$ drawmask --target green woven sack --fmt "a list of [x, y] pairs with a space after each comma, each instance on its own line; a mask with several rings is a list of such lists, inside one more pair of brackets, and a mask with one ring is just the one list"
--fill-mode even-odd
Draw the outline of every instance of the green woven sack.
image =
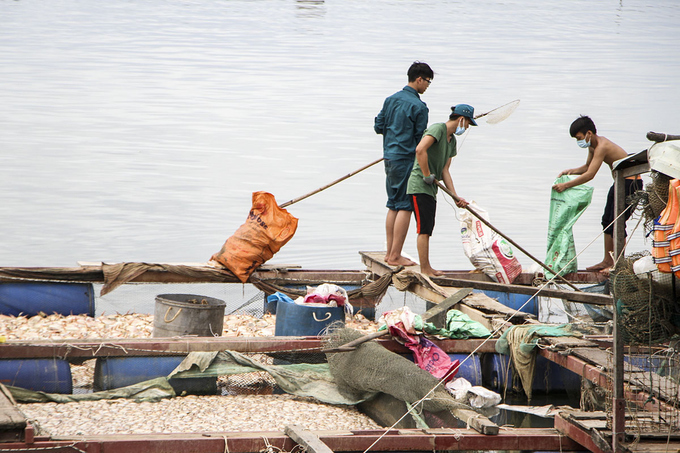
[[[551, 194], [550, 212], [547, 243], [547, 251], [545, 264], [555, 272], [559, 272], [564, 275], [578, 270], [572, 227], [592, 201], [593, 186], [582, 184], [566, 190], [560, 193], [552, 189]], [[567, 182], [577, 177], [576, 175], [563, 175], [555, 180], [555, 184]], [[552, 274], [546, 272], [547, 278], [553, 278]]]

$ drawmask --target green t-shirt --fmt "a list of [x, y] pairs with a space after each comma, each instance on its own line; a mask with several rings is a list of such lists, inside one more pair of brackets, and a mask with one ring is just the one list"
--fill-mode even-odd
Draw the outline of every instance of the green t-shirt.
[[[454, 135], [449, 143], [447, 140], [447, 131], [445, 123], [436, 123], [424, 131], [423, 136], [430, 135], [435, 139], [435, 143], [428, 149], [428, 164], [431, 174], [434, 174], [437, 180], [442, 180], [442, 173], [445, 165], [449, 158], [455, 157], [457, 153], [455, 136]], [[436, 184], [428, 185], [423, 180], [423, 173], [416, 159], [409, 179], [407, 193], [412, 194], [422, 193], [431, 195], [436, 198], [438, 188]]]

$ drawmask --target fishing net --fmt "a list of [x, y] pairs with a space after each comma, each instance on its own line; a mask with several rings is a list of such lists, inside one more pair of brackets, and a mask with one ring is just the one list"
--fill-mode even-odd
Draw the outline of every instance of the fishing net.
[[612, 295], [616, 301], [616, 307], [625, 342], [629, 344], [657, 344], [668, 340], [674, 335], [680, 332], [680, 306], [674, 293], [673, 274], [666, 274], [655, 271], [636, 275], [633, 268], [634, 262], [650, 253], [645, 251], [633, 254], [620, 261], [610, 275]]
[[[638, 439], [658, 433], [664, 436], [675, 435], [680, 431], [680, 402], [678, 396], [680, 373], [680, 354], [677, 349], [677, 344], [672, 344], [667, 348], [642, 348], [628, 349], [624, 355], [624, 377], [626, 394], [625, 403], [626, 433]], [[612, 405], [613, 397], [613, 389], [611, 385], [604, 389], [603, 408], [607, 414], [607, 423], [611, 428], [613, 409]], [[614, 356], [610, 354], [607, 364], [608, 369], [614, 370]]]
[[644, 215], [645, 227], [646, 231], [651, 231], [655, 219], [657, 219], [666, 206], [668, 198], [669, 183], [672, 178], [662, 173], [652, 171], [650, 174], [652, 181], [645, 186], [644, 190], [638, 191], [632, 195], [633, 199], [637, 199]]
[[[388, 350], [376, 342], [366, 342], [352, 352], [331, 353], [327, 354], [330, 371], [341, 392], [352, 394], [358, 392], [381, 392], [392, 396], [409, 404], [413, 404], [428, 396], [422, 403], [422, 409], [431, 412], [438, 412], [449, 409], [470, 409], [467, 405], [457, 402], [438, 382], [436, 378], [407, 359]], [[362, 333], [350, 328], [339, 328], [330, 332], [326, 347], [335, 348], [361, 337]], [[428, 395], [435, 387], [434, 391]]]
[[482, 116], [488, 124], [496, 124], [504, 120], [512, 114], [519, 104], [520, 100], [518, 99], [504, 105], [493, 110]]

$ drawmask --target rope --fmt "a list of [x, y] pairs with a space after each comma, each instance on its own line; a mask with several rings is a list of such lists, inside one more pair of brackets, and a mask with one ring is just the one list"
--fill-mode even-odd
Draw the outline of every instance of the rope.
[[[563, 270], [560, 270], [549, 280], [544, 283], [533, 295], [510, 315], [507, 319], [508, 321], [516, 315], [546, 287], [554, 282], [558, 278], [558, 274]], [[593, 244], [604, 233], [605, 229], [613, 224], [629, 209], [635, 205], [631, 204], [625, 209], [584, 248], [571, 259], [565, 266], [565, 268]], [[460, 367], [492, 338], [505, 327], [501, 325], [496, 328], [489, 337], [483, 341], [469, 354], [461, 362], [459, 366]], [[409, 410], [392, 425], [367, 448], [363, 453], [367, 453], [401, 421], [413, 411]], [[415, 408], [424, 401], [440, 386], [445, 382], [454, 371], [453, 369], [445, 376], [424, 396], [420, 400], [413, 404], [413, 408]]]
[[170, 320], [167, 319], [168, 314], [169, 314], [173, 307], [168, 307], [164, 317], [164, 321], [167, 323], [170, 323], [174, 321], [181, 312], [183, 309], [184, 308], [180, 308]]
[[[392, 282], [392, 275], [401, 271], [404, 266], [400, 266], [395, 269], [383, 275], [376, 280], [360, 287], [346, 292], [350, 301], [366, 297], [371, 299], [378, 300], [383, 296]], [[257, 288], [267, 293], [272, 293], [279, 292], [287, 295], [290, 297], [307, 295], [306, 289], [298, 289], [286, 287], [269, 281], [262, 280], [251, 275], [251, 283]]]

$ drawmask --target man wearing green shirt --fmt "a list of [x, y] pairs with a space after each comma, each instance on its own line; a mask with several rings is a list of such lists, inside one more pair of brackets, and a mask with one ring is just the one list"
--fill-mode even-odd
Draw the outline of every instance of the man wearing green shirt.
[[[429, 240], [434, 228], [436, 209], [436, 199], [438, 188], [434, 181], [441, 180], [448, 189], [457, 196], [449, 169], [453, 157], [457, 155], [456, 140], [455, 135], [462, 135], [470, 125], [477, 126], [474, 117], [474, 110], [472, 106], [465, 104], [459, 104], [451, 108], [452, 112], [447, 122], [435, 124], [426, 129], [421, 140], [416, 148], [416, 159], [409, 178], [407, 192], [412, 198], [417, 226], [417, 247], [420, 263], [421, 273], [431, 276], [441, 276], [443, 272], [435, 270], [431, 267], [429, 260]], [[468, 202], [461, 198], [456, 204], [461, 208], [467, 206]]]

